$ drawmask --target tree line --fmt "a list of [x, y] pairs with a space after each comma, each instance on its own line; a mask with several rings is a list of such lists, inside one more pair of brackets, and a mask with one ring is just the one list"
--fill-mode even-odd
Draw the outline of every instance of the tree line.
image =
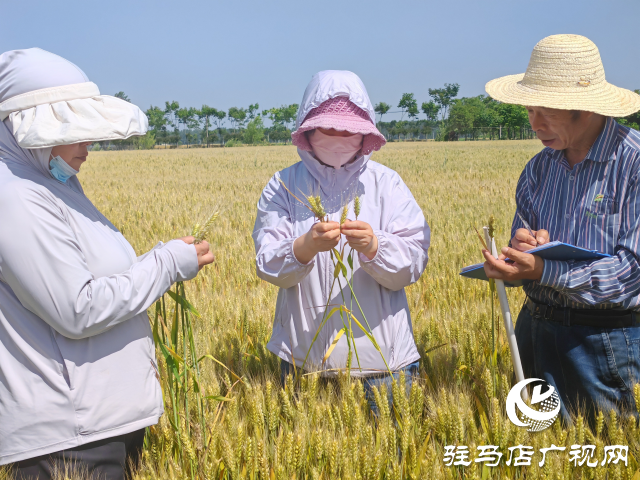
[[[401, 121], [382, 122], [382, 117], [391, 110], [391, 105], [381, 102], [375, 106], [376, 113], [380, 115], [379, 128], [387, 138], [402, 140], [417, 138], [433, 138], [434, 140], [453, 141], [463, 138], [467, 140], [533, 138], [526, 110], [523, 106], [500, 103], [485, 95], [470, 97], [456, 98], [460, 88], [457, 83], [447, 84], [442, 88], [428, 90], [429, 100], [422, 102], [420, 106], [412, 93], [403, 94], [397, 106], [401, 115]], [[422, 112], [424, 119], [418, 118]], [[408, 120], [404, 120], [405, 114]]]
[[[247, 108], [232, 107], [226, 112], [204, 104], [200, 109], [181, 107], [177, 101], [165, 102], [164, 109], [152, 105], [146, 112], [149, 119], [149, 125], [157, 144], [176, 145], [183, 143], [189, 145], [199, 143], [209, 146], [214, 143], [226, 144], [230, 142], [239, 143], [258, 144], [266, 141], [281, 143], [290, 140], [291, 129], [294, 125], [298, 108], [297, 104], [285, 105], [261, 111], [258, 103], [252, 104]], [[263, 118], [268, 118], [272, 125], [268, 128], [264, 126]]]
[[[440, 88], [427, 90], [430, 98], [419, 105], [413, 93], [403, 93], [397, 105], [398, 111], [391, 112], [392, 105], [383, 101], [374, 106], [378, 128], [389, 141], [406, 141], [424, 139], [443, 141], [494, 139], [513, 139], [536, 138], [530, 127], [526, 110], [523, 106], [501, 103], [485, 95], [457, 98], [460, 87], [456, 82]], [[299, 104], [284, 105], [261, 111], [258, 103], [252, 104], [246, 108], [232, 107], [225, 111], [203, 104], [201, 108], [181, 107], [178, 101], [166, 101], [164, 107], [152, 106], [145, 112], [148, 118], [150, 129], [146, 136], [117, 141], [104, 142], [97, 148], [152, 148], [156, 145], [172, 146], [187, 145], [215, 145], [230, 146], [246, 144], [289, 143], [296, 118]], [[640, 112], [617, 121], [639, 130]], [[400, 120], [383, 121], [384, 116], [390, 113], [402, 114]], [[119, 92], [114, 96], [130, 102], [125, 92]], [[264, 119], [270, 119], [271, 126], [265, 127]]]

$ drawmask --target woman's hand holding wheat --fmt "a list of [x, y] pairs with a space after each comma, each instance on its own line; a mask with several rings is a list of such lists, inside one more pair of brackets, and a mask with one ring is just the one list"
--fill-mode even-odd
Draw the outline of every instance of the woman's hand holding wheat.
[[195, 243], [195, 238], [192, 236], [187, 236], [179, 238], [188, 244], [194, 244], [196, 251], [198, 259], [198, 265], [200, 270], [206, 265], [211, 264], [215, 259], [213, 253], [210, 251], [208, 242], [204, 241], [204, 240], [198, 243]]
[[364, 255], [370, 260], [374, 258], [377, 252], [378, 246], [378, 240], [371, 227], [368, 223], [361, 221], [357, 221], [346, 220], [342, 226], [342, 233], [346, 236], [349, 246], [353, 249]]
[[341, 232], [339, 222], [316, 222], [307, 233], [299, 237], [294, 241], [293, 248], [295, 257], [303, 264], [307, 264], [314, 258], [317, 253], [325, 251], [329, 251], [337, 246], [340, 240]]

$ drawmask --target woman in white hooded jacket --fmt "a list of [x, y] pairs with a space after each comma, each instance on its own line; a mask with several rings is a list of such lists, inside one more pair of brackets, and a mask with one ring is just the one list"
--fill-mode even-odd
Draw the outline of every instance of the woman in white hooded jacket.
[[[385, 139], [375, 127], [375, 113], [365, 88], [358, 76], [349, 71], [321, 71], [313, 77], [305, 92], [298, 112], [296, 130], [292, 135], [301, 161], [275, 174], [262, 193], [253, 234], [258, 275], [279, 287], [272, 338], [266, 347], [281, 358], [283, 376], [302, 366], [309, 353], [304, 369], [334, 371], [346, 368], [348, 351], [346, 336], [342, 336], [324, 365], [323, 358], [343, 325], [339, 314], [335, 313], [321, 330], [316, 342], [312, 345], [313, 338], [323, 319], [327, 302], [332, 305], [341, 304], [343, 296], [349, 306], [351, 294], [344, 282], [342, 292], [334, 288], [329, 299], [334, 270], [329, 250], [347, 241], [344, 257], [354, 248], [353, 281], [355, 293], [385, 360], [360, 329], [354, 326], [357, 360], [352, 350], [351, 375], [366, 377], [365, 390], [371, 402], [371, 386], [389, 382], [384, 359], [392, 372], [408, 371], [408, 381], [416, 374], [420, 356], [415, 345], [408, 305], [404, 288], [419, 279], [427, 263], [430, 231], [422, 212], [409, 190], [397, 173], [371, 160], [371, 153], [385, 144]], [[318, 223], [305, 206], [293, 197], [302, 193], [319, 195], [330, 221]], [[344, 201], [350, 201], [349, 220], [341, 226], [339, 222]], [[354, 221], [353, 200], [358, 195], [362, 207], [358, 219]]]
[[0, 56], [0, 271], [0, 465], [13, 463], [19, 479], [45, 479], [64, 462], [72, 463], [103, 479], [124, 479], [127, 460], [135, 460], [141, 448], [145, 427], [156, 423], [164, 410], [151, 331], [146, 311], [175, 281], [195, 278], [199, 268], [213, 260], [206, 243], [194, 245], [192, 238], [172, 240], [137, 258], [130, 244], [87, 198], [75, 174], [86, 159], [88, 145], [93, 141], [119, 139], [145, 134], [149, 123], [138, 107], [114, 97], [104, 96], [77, 66], [60, 57], [39, 49], [7, 51]]

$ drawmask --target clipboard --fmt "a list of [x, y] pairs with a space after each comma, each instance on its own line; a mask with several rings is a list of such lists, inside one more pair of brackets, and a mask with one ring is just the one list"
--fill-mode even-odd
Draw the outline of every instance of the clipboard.
[[[580, 261], [597, 260], [612, 256], [596, 251], [586, 249], [558, 241], [554, 241], [530, 250], [524, 253], [535, 254], [546, 260], [571, 261]], [[477, 263], [479, 264], [470, 265], [462, 268], [460, 275], [464, 277], [488, 281], [484, 268], [484, 263]], [[512, 282], [504, 281], [506, 287], [519, 287], [532, 281], [530, 280], [520, 280]]]

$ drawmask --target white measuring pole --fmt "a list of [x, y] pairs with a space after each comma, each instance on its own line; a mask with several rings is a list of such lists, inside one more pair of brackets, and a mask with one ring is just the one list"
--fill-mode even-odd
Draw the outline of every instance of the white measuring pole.
[[[494, 279], [497, 293], [501, 309], [511, 355], [516, 377], [516, 383], [525, 380], [512, 320], [505, 286], [503, 280]], [[496, 258], [498, 258], [497, 250], [494, 239], [489, 236], [489, 231], [488, 227], [483, 227], [484, 235], [487, 246], [490, 246], [492, 255]], [[526, 402], [529, 398], [527, 388], [522, 388], [521, 395]]]

